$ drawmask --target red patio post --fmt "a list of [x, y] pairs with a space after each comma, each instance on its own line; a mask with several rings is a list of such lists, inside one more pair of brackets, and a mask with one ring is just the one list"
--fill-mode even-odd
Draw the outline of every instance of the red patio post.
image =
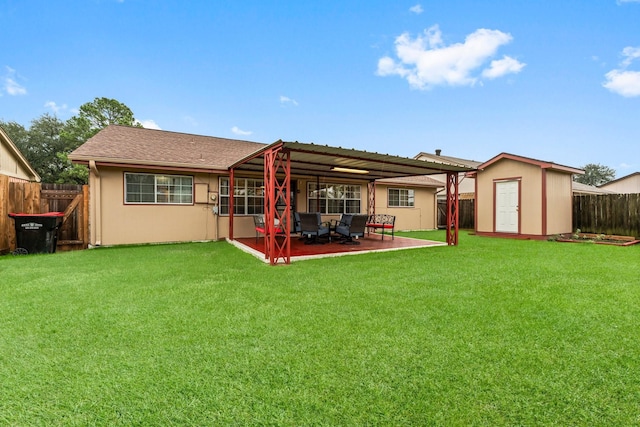
[[[265, 238], [265, 258], [269, 259], [271, 265], [276, 265], [281, 259], [286, 264], [290, 264], [290, 220], [291, 216], [290, 169], [290, 151], [282, 149], [282, 145], [278, 145], [264, 152], [264, 178], [265, 186], [264, 205], [266, 233]], [[278, 200], [284, 202], [284, 208], [281, 214], [276, 208]], [[276, 232], [276, 218], [280, 228], [284, 227], [283, 232], [278, 236]], [[277, 175], [279, 171], [283, 176], [282, 181], [278, 182]]]
[[458, 184], [458, 172], [447, 172], [447, 190], [446, 194], [447, 200], [446, 222], [447, 238], [446, 240], [448, 245], [458, 245], [459, 211]]
[[229, 238], [232, 242], [234, 239], [234, 229], [233, 231], [234, 215], [234, 169], [232, 168], [230, 169], [229, 188]]
[[368, 213], [370, 216], [375, 215], [375, 181], [369, 181], [367, 186], [368, 190], [368, 198], [369, 204], [368, 209]]

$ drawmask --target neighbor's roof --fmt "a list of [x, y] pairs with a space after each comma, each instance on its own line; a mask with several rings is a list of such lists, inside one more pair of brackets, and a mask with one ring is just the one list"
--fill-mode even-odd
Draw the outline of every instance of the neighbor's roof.
[[503, 152], [477, 167], [480, 171], [501, 160], [506, 159], [517, 161], [538, 166], [543, 169], [550, 169], [573, 174], [584, 174], [584, 170], [562, 165], [556, 163], [520, 156]]
[[262, 143], [166, 131], [115, 125], [109, 125], [72, 152], [69, 157], [73, 161], [86, 163], [92, 160], [99, 164], [111, 164], [133, 166], [166, 168], [171, 167], [187, 169], [226, 171], [231, 164], [243, 157], [266, 145]]
[[451, 164], [465, 165], [471, 168], [476, 169], [482, 162], [454, 157], [450, 156], [446, 156], [429, 153], [422, 152], [414, 157], [414, 159], [421, 160], [426, 160], [434, 162], [446, 163]]
[[[28, 178], [33, 181], [40, 182], [41, 178], [37, 172], [33, 168], [28, 161], [21, 152], [1, 126], [0, 128], [0, 143], [6, 147], [9, 153], [11, 153], [17, 164], [23, 168], [26, 174], [30, 175]], [[22, 179], [22, 175], [10, 173], [10, 171], [4, 171], [4, 173], [9, 174], [14, 177]]]
[[640, 175], [640, 172], [635, 172], [630, 174], [629, 174], [600, 185], [599, 188], [604, 188], [612, 184], [627, 180], [632, 178], [638, 175]]
[[[235, 169], [243, 171], [262, 171], [264, 165], [263, 158], [268, 150], [279, 150], [290, 153], [291, 174], [322, 176], [328, 176], [336, 178], [353, 179], [358, 177], [369, 180], [436, 174], [448, 172], [466, 172], [474, 169], [464, 165], [452, 164], [445, 164], [352, 149], [307, 143], [278, 141], [239, 160], [231, 166]], [[359, 175], [345, 171], [337, 171], [332, 168], [346, 168], [366, 172]]]
[[614, 194], [615, 192], [601, 188], [596, 187], [591, 185], [584, 184], [573, 180], [572, 185], [572, 189], [574, 193], [587, 194]]
[[422, 175], [418, 176], [414, 176], [391, 178], [381, 179], [376, 181], [377, 183], [397, 185], [415, 186], [426, 187], [435, 187], [439, 188], [445, 186], [445, 183], [440, 180], [434, 178], [426, 175]]

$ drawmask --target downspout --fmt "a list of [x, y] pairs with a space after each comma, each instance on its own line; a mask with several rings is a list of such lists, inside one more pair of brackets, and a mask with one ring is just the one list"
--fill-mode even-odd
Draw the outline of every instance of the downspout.
[[102, 223], [101, 220], [101, 177], [94, 160], [90, 160], [89, 165], [91, 176], [92, 185], [89, 187], [93, 189], [91, 197], [93, 200], [93, 211], [90, 217], [93, 227], [92, 227], [94, 243], [95, 246], [101, 246]]

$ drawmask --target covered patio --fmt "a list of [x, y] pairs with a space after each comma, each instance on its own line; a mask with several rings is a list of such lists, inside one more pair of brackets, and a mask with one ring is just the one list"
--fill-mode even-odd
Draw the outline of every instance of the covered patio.
[[[446, 187], [447, 201], [447, 245], [458, 245], [458, 173], [474, 170], [468, 166], [419, 160], [384, 154], [305, 143], [278, 141], [258, 150], [233, 164], [230, 168], [229, 240], [234, 242], [234, 177], [239, 173], [262, 173], [264, 177], [264, 215], [267, 228], [266, 237], [259, 239], [258, 244], [262, 241], [264, 258], [273, 265], [281, 263], [289, 264], [295, 247], [291, 233], [291, 180], [292, 176], [300, 176], [321, 178], [348, 179], [357, 178], [367, 182], [367, 204], [365, 213], [371, 215], [376, 214], [375, 197], [375, 182], [380, 179], [440, 174], [445, 173], [447, 177]], [[379, 244], [392, 248], [394, 240], [386, 239]], [[285, 224], [282, 233], [276, 233], [276, 224]], [[339, 245], [330, 245], [337, 253]]]
[[[294, 236], [290, 239], [290, 260], [295, 261], [318, 258], [377, 252], [385, 252], [416, 248], [434, 247], [446, 245], [446, 243], [427, 240], [416, 239], [396, 236], [393, 240], [386, 238], [383, 241], [380, 234], [372, 234], [358, 240], [359, 245], [353, 245], [341, 244], [339, 238], [323, 244], [317, 244], [311, 245], [305, 244], [304, 240]], [[267, 262], [271, 261], [266, 258], [264, 253], [265, 241], [264, 236], [257, 239], [253, 238], [240, 238], [230, 242], [245, 252], [249, 253]], [[284, 237], [277, 237], [278, 240]]]

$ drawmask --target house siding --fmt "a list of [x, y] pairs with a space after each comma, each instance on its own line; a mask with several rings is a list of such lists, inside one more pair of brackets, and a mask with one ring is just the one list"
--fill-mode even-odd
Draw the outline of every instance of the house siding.
[[[92, 232], [90, 238], [92, 245], [109, 245], [187, 241], [214, 240], [225, 237], [216, 226], [216, 219], [212, 211], [212, 205], [207, 203], [195, 203], [191, 205], [133, 205], [124, 203], [124, 172], [135, 172], [166, 174], [166, 171], [142, 170], [101, 167], [97, 174], [92, 169], [90, 179], [91, 190], [90, 219]], [[194, 178], [194, 184], [206, 184], [211, 191], [218, 192], [218, 177], [210, 174], [191, 174]]]
[[[436, 188], [418, 187], [414, 187], [403, 185], [397, 185], [377, 184], [375, 197], [376, 203], [375, 214], [388, 214], [396, 216], [395, 230], [431, 230], [437, 228], [437, 217]], [[414, 190], [414, 207], [388, 207], [388, 188], [408, 188]]]
[[34, 178], [16, 159], [13, 154], [7, 147], [3, 141], [0, 145], [0, 174], [26, 181], [34, 180]]
[[613, 182], [598, 187], [618, 194], [635, 194], [640, 193], [640, 174], [633, 174], [629, 176], [621, 178]]
[[572, 204], [573, 200], [572, 191], [572, 176], [568, 174], [548, 171], [546, 179], [547, 193], [547, 201], [546, 205], [547, 213], [547, 227], [546, 234], [550, 235], [570, 232], [572, 227]]

